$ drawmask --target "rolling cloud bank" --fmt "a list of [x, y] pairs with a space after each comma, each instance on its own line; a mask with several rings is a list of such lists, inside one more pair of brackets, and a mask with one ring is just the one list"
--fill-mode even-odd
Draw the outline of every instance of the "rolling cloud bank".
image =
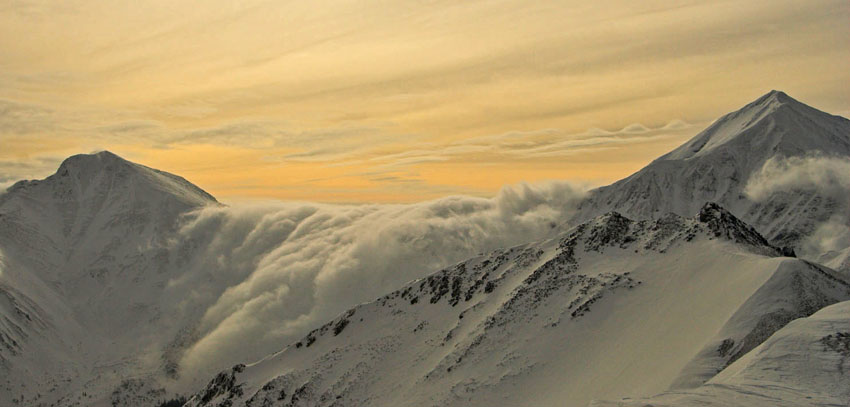
[[418, 204], [398, 205], [329, 205], [309, 203], [283, 203], [204, 208], [190, 216], [174, 241], [174, 251], [190, 258], [187, 270], [167, 288], [182, 292], [180, 308], [187, 309], [207, 303], [191, 345], [183, 354], [179, 364], [184, 371], [212, 371], [231, 364], [260, 357], [281, 348], [354, 304], [371, 300], [409, 281], [476, 254], [545, 237], [569, 217], [584, 194], [584, 188], [562, 181], [534, 185], [521, 184], [504, 188], [492, 199], [456, 196]]

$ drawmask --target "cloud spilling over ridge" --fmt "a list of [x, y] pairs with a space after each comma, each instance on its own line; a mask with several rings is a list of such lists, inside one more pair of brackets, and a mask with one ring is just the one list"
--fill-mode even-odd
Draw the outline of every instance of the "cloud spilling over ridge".
[[563, 181], [535, 185], [523, 184], [503, 188], [494, 199], [457, 196], [411, 205], [329, 205], [306, 203], [284, 203], [203, 209], [185, 224], [180, 232], [177, 253], [183, 252], [187, 271], [167, 289], [181, 291], [184, 304], [212, 304], [204, 312], [193, 343], [182, 356], [181, 366], [184, 371], [197, 372], [213, 371], [237, 362], [259, 358], [282, 348], [351, 306], [373, 299], [412, 280], [479, 253], [546, 237], [570, 215], [584, 194], [584, 189]]
[[752, 199], [758, 201], [779, 190], [817, 188], [831, 196], [842, 197], [850, 187], [850, 161], [846, 158], [813, 156], [813, 157], [772, 158], [766, 162], [761, 170], [750, 178], [744, 192]]
[[836, 214], [820, 225], [803, 244], [802, 253], [827, 253], [844, 250], [850, 247], [850, 180], [850, 159], [837, 157], [810, 156], [808, 157], [773, 158], [766, 162], [761, 170], [750, 178], [744, 191], [752, 200], [759, 201], [778, 191], [809, 190], [815, 189], [821, 194], [831, 199], [842, 208]]

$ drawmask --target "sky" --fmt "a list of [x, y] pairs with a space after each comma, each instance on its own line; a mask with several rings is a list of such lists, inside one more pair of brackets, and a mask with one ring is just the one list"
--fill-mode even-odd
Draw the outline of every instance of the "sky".
[[89, 0], [39, 1], [4, 0], [0, 5], [0, 186], [52, 174], [66, 156], [106, 149], [138, 163], [181, 175], [226, 202], [261, 199], [331, 202], [416, 202], [449, 195], [494, 196], [505, 185], [563, 179], [595, 186], [623, 178], [688, 139], [720, 115], [735, 110], [772, 89], [783, 90], [796, 99], [833, 114], [850, 115], [850, 1], [519, 1], [366, 0], [264, 1], [101, 1]]

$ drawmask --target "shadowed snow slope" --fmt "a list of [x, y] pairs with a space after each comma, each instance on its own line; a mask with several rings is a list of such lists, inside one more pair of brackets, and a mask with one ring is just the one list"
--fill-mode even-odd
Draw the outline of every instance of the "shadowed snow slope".
[[[844, 229], [849, 225], [846, 215], [850, 210], [846, 198], [850, 193], [846, 182], [839, 184], [838, 190], [812, 177], [809, 184], [788, 185], [753, 195], [747, 187], [752, 182], [757, 184], [763, 181], [762, 172], [771, 169], [793, 170], [794, 166], [777, 165], [792, 157], [826, 160], [831, 163], [847, 163], [840, 168], [850, 168], [850, 120], [825, 113], [799, 102], [782, 92], [772, 91], [737, 111], [725, 115], [685, 144], [657, 159], [635, 174], [611, 185], [592, 191], [574, 220], [580, 221], [613, 210], [637, 219], [650, 219], [671, 212], [683, 215], [693, 213], [707, 201], [717, 202], [758, 229], [770, 241], [781, 246], [794, 246], [806, 258], [819, 260], [825, 251], [807, 244], [806, 240], [814, 235], [822, 224], [838, 219]], [[837, 168], [835, 177], [848, 177]], [[770, 176], [777, 177], [779, 171], [774, 171]]]
[[850, 300], [826, 307], [809, 317], [795, 320], [771, 336], [762, 344], [722, 371], [704, 385], [693, 390], [667, 392], [651, 398], [634, 400], [628, 399], [615, 402], [597, 402], [590, 405], [597, 407], [685, 407], [689, 406], [750, 407], [847, 406], [850, 395]]
[[832, 270], [782, 255], [754, 230], [715, 204], [706, 204], [693, 219], [670, 215], [655, 221], [632, 221], [614, 212], [600, 216], [553, 239], [496, 251], [455, 265], [369, 303], [359, 305], [260, 362], [222, 372], [190, 400], [188, 406], [346, 406], [350, 405], [401, 406], [585, 405], [590, 399], [656, 395], [678, 382], [696, 387], [732, 362], [753, 349], [790, 319], [811, 314], [821, 307], [850, 298], [850, 281]]

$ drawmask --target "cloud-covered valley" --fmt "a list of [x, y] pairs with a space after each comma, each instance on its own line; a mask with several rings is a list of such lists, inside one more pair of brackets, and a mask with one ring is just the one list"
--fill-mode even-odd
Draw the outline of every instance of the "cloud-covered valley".
[[256, 359], [280, 349], [337, 314], [358, 303], [371, 300], [411, 280], [476, 254], [545, 237], [567, 219], [584, 194], [584, 189], [563, 181], [535, 185], [523, 184], [503, 188], [494, 199], [455, 196], [417, 204], [397, 205], [332, 205], [305, 203], [282, 203], [205, 208], [189, 216], [172, 243], [174, 252], [185, 259], [185, 268], [167, 289], [183, 293], [177, 308], [204, 310], [190, 346], [183, 351], [179, 364], [184, 371], [211, 371], [242, 361]]

